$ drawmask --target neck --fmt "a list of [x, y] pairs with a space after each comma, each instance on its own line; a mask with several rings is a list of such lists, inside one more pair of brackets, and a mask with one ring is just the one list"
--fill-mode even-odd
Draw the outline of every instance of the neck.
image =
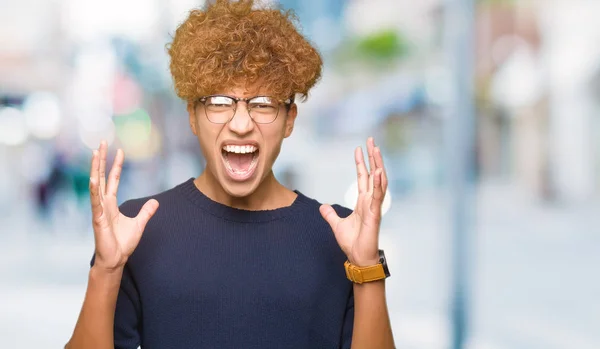
[[203, 173], [194, 180], [195, 185], [202, 193], [212, 200], [230, 207], [247, 210], [271, 210], [292, 205], [297, 196], [296, 193], [279, 183], [271, 170], [254, 192], [247, 196], [243, 197], [238, 197], [232, 196], [225, 191], [216, 179], [206, 168]]

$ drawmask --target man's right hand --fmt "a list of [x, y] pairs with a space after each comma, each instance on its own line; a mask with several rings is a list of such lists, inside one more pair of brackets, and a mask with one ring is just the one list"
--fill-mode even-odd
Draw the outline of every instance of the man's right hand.
[[89, 185], [92, 210], [92, 218], [95, 242], [95, 256], [94, 267], [110, 272], [115, 271], [124, 266], [138, 244], [147, 223], [157, 210], [159, 206], [158, 201], [151, 199], [145, 203], [136, 217], [130, 218], [120, 213], [117, 201], [117, 194], [124, 157], [123, 151], [118, 149], [107, 183], [105, 174], [107, 151], [107, 143], [102, 140], [99, 150], [94, 150], [92, 159]]

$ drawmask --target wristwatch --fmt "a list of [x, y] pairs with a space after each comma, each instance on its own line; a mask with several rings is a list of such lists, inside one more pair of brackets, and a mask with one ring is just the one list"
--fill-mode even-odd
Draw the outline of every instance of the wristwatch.
[[380, 280], [385, 279], [391, 275], [388, 268], [386, 259], [383, 250], [379, 250], [379, 263], [375, 265], [371, 266], [363, 267], [359, 267], [354, 265], [347, 260], [344, 264], [347, 278], [354, 283], [360, 284]]

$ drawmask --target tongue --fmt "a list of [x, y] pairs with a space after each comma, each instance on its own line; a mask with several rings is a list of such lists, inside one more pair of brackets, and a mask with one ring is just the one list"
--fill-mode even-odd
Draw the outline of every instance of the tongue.
[[242, 154], [236, 153], [227, 153], [227, 159], [230, 165], [234, 170], [239, 171], [247, 171], [251, 164], [254, 155], [251, 153]]

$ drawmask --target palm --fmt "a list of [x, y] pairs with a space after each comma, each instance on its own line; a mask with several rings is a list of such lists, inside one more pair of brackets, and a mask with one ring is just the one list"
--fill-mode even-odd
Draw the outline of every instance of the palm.
[[94, 151], [90, 180], [90, 191], [96, 252], [96, 258], [95, 265], [109, 269], [113, 269], [123, 266], [138, 244], [144, 229], [148, 221], [157, 210], [159, 203], [155, 200], [150, 200], [146, 202], [136, 217], [130, 218], [121, 213], [117, 204], [117, 191], [123, 160], [123, 154], [121, 150], [118, 151], [107, 184], [105, 178], [106, 154], [106, 145], [103, 141], [100, 147], [100, 151]]
[[109, 212], [106, 217], [108, 224], [102, 223], [99, 225], [103, 228], [96, 233], [104, 236], [96, 241], [96, 250], [97, 258], [104, 261], [110, 266], [117, 266], [125, 263], [127, 256], [132, 254], [137, 244], [142, 233], [135, 218], [130, 218], [122, 214], [118, 209], [116, 204], [112, 207], [105, 205], [106, 211]]
[[353, 212], [347, 218], [340, 218], [329, 205], [323, 205], [320, 210], [324, 218], [330, 225], [340, 246], [352, 263], [359, 265], [367, 265], [376, 263], [378, 256], [378, 237], [381, 218], [381, 207], [387, 186], [387, 179], [380, 151], [375, 147], [371, 138], [367, 142], [371, 173], [367, 171], [362, 150], [358, 147], [355, 152], [355, 158], [357, 167], [358, 185], [358, 199]]

